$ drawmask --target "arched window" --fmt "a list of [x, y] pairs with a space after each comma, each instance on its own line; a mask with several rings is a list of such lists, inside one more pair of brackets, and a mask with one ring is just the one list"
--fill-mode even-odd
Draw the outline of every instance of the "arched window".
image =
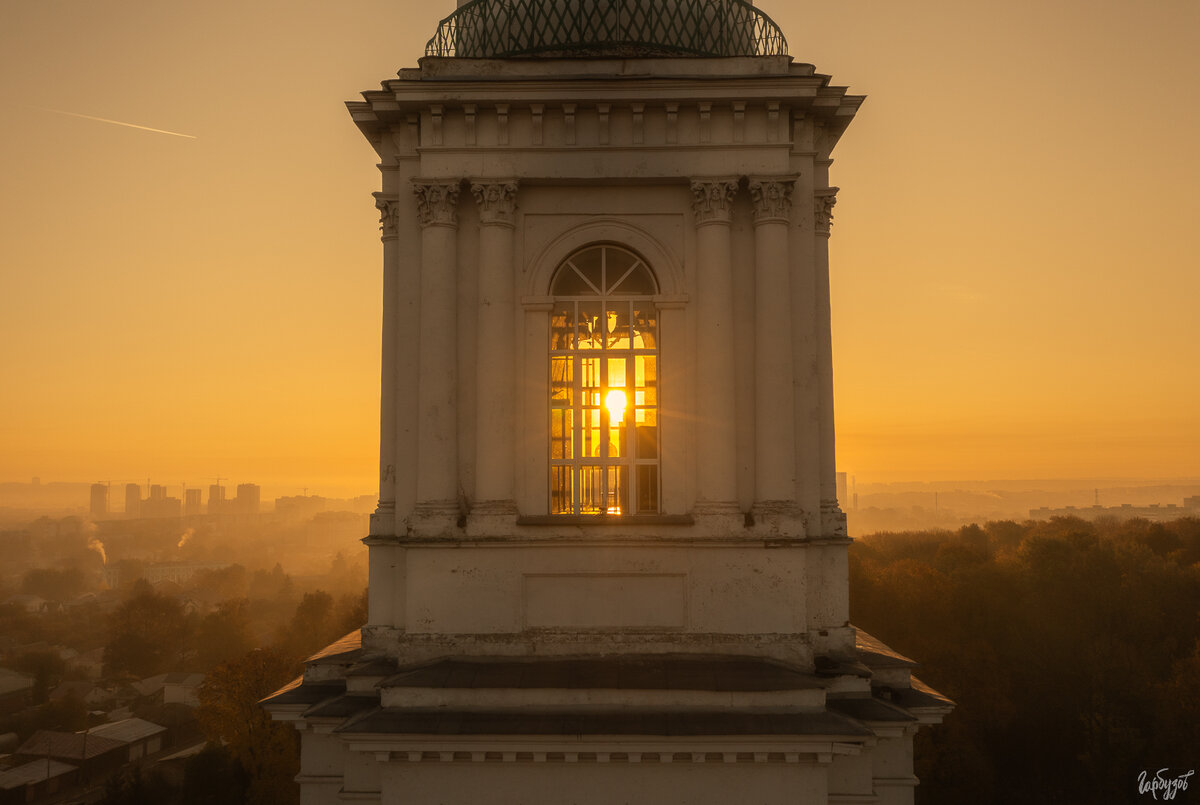
[[637, 254], [615, 245], [594, 245], [577, 251], [559, 266], [550, 285], [554, 301], [551, 323], [550, 364], [550, 512], [563, 515], [621, 515], [658, 513], [660, 500], [657, 319], [652, 296], [658, 291], [653, 273]]

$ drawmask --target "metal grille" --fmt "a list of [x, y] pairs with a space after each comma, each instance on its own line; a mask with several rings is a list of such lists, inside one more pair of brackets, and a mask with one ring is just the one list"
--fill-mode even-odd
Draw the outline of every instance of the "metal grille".
[[714, 57], [787, 55], [787, 41], [778, 27], [767, 15], [743, 0], [474, 0], [441, 21], [434, 37], [426, 44], [426, 55], [468, 58], [498, 58], [520, 56], [703, 56]]

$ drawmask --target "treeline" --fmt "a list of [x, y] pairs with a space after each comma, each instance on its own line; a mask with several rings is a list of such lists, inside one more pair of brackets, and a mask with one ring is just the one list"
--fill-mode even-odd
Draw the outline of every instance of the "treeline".
[[[102, 649], [101, 685], [114, 691], [156, 674], [180, 671], [205, 673], [193, 722], [208, 741], [208, 748], [188, 761], [183, 787], [170, 786], [157, 769], [131, 767], [110, 781], [103, 802], [109, 805], [192, 803], [248, 803], [276, 805], [298, 802], [298, 734], [290, 726], [272, 721], [256, 702], [302, 672], [303, 659], [366, 622], [365, 567], [338, 554], [321, 578], [304, 580], [305, 589], [281, 569], [248, 571], [240, 565], [198, 572], [187, 584], [155, 587], [140, 579], [107, 594], [118, 599], [102, 605], [98, 599], [33, 614], [16, 605], [0, 605], [0, 633], [9, 649], [1, 652], [3, 664], [34, 676], [33, 708], [0, 718], [0, 733], [13, 731], [22, 742], [38, 729], [77, 731], [98, 723], [86, 703], [73, 693], [51, 701], [50, 694], [60, 682], [88, 677], [83, 668], [62, 659], [56, 646], [65, 646], [80, 652]], [[21, 580], [20, 590], [56, 601], [69, 601], [92, 583], [75, 568], [30, 570]], [[159, 723], [192, 719], [177, 710], [183, 706], [134, 702], [133, 713]]]
[[934, 805], [967, 802], [1000, 805], [1015, 802], [1089, 805], [1138, 801], [1138, 773], [1167, 768], [1180, 775], [1197, 766], [1200, 750], [1200, 519], [1159, 522], [1056, 518], [1048, 522], [994, 522], [950, 532], [881, 533], [857, 540], [850, 550], [851, 614], [854, 624], [921, 663], [915, 674], [958, 703], [944, 725], [920, 731], [917, 741], [918, 802]]

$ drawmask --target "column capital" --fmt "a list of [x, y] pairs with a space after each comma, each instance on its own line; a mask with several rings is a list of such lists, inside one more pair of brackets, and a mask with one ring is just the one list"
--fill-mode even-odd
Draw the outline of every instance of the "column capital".
[[395, 195], [377, 192], [372, 195], [375, 200], [375, 205], [380, 215], [379, 221], [382, 239], [390, 239], [398, 237], [399, 223], [399, 201]]
[[413, 189], [417, 199], [419, 221], [422, 227], [436, 225], [457, 227], [457, 206], [461, 183], [457, 180], [425, 181], [427, 180], [414, 180]]
[[705, 177], [691, 179], [692, 207], [697, 225], [712, 223], [730, 224], [731, 220], [732, 202], [738, 186], [738, 179], [730, 177], [709, 178]]
[[518, 185], [517, 180], [480, 180], [471, 182], [471, 190], [479, 209], [481, 223], [485, 225], [498, 225], [512, 227], [514, 223]]
[[749, 188], [753, 205], [755, 224], [771, 222], [788, 222], [791, 206], [791, 196], [793, 192], [796, 176], [774, 176], [772, 177], [749, 177]]
[[836, 195], [839, 190], [838, 186], [815, 190], [814, 198], [815, 229], [818, 233], [829, 235], [831, 231], [831, 223], [833, 219], [832, 209], [836, 203]]

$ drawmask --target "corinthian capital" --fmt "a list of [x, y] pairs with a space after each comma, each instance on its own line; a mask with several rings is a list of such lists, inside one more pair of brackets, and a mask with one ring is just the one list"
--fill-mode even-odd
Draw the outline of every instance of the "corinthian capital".
[[478, 205], [481, 223], [486, 224], [513, 226], [514, 220], [515, 202], [518, 184], [514, 179], [505, 181], [475, 182], [471, 183], [471, 191]]
[[737, 189], [737, 180], [730, 178], [720, 178], [718, 179], [693, 179], [691, 183], [692, 207], [697, 224], [703, 224], [712, 222], [727, 223], [731, 221], [732, 201]]
[[375, 205], [380, 215], [379, 223], [383, 239], [397, 237], [399, 224], [399, 203], [396, 197], [377, 192], [373, 194], [375, 201]]
[[457, 181], [422, 182], [417, 180], [414, 184], [414, 192], [417, 198], [419, 220], [423, 227], [432, 225], [457, 226], [457, 207], [460, 185]]
[[794, 177], [760, 177], [750, 179], [749, 186], [754, 212], [755, 223], [788, 220], [791, 206], [791, 196], [795, 181]]
[[836, 203], [836, 195], [839, 189], [837, 186], [823, 189], [819, 189], [815, 192], [814, 201], [815, 228], [818, 233], [829, 234], [831, 230], [831, 223], [833, 219], [833, 208]]

